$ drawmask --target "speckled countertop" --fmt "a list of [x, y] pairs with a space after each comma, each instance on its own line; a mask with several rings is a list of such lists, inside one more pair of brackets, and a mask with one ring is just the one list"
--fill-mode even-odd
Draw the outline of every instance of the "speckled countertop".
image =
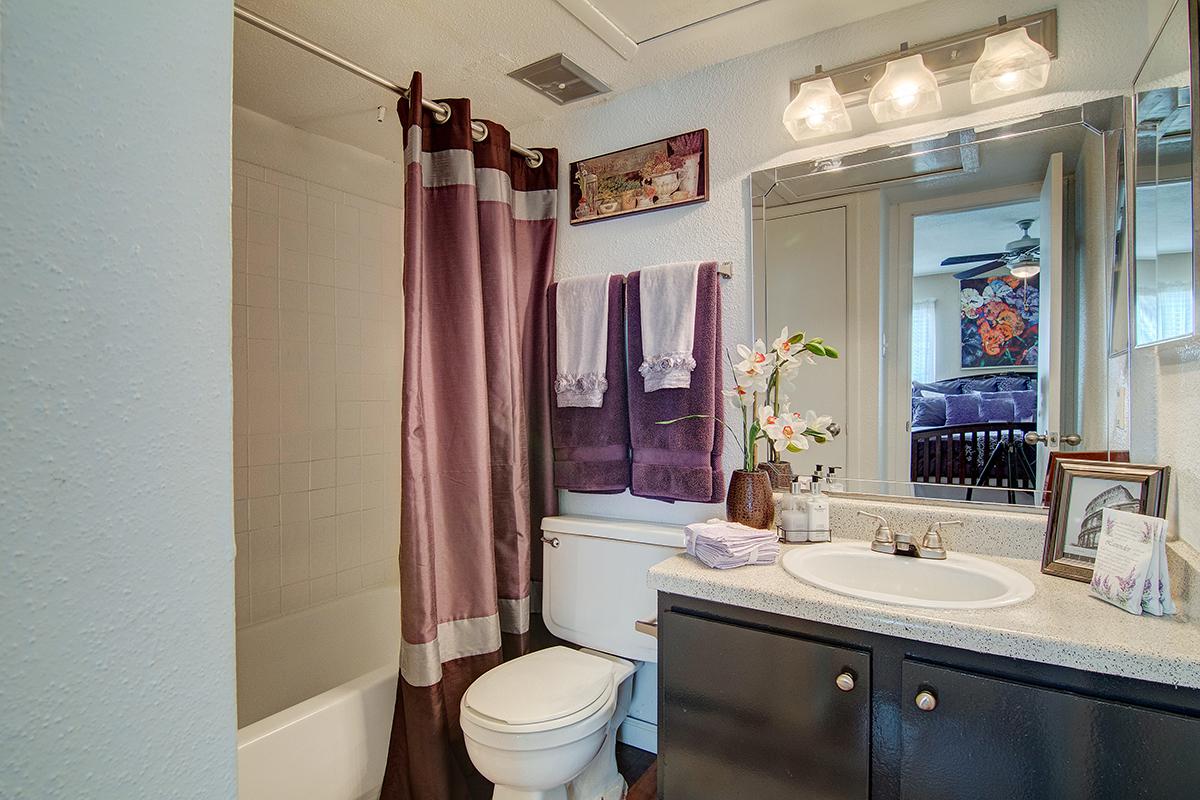
[[780, 565], [745, 567], [729, 570], [709, 569], [687, 554], [671, 557], [648, 570], [648, 585], [655, 590], [844, 627], [987, 653], [1167, 684], [1200, 688], [1200, 624], [1182, 615], [1160, 618], [1134, 616], [1090, 596], [1084, 583], [1041, 574], [1038, 560], [987, 555], [980, 556], [1008, 567], [1031, 579], [1037, 591], [1032, 599], [1007, 608], [968, 611], [913, 608], [876, 603], [823, 590], [792, 577]]

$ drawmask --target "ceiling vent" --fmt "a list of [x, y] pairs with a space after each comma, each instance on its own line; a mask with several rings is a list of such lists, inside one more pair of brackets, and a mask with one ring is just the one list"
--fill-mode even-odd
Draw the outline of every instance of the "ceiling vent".
[[509, 76], [521, 82], [560, 105], [566, 104], [597, 95], [609, 92], [610, 88], [562, 54], [562, 52], [510, 72]]

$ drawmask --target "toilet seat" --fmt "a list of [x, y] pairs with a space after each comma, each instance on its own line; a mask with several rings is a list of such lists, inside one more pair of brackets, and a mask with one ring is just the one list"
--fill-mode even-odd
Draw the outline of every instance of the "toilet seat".
[[585, 737], [607, 724], [616, 700], [614, 664], [611, 660], [565, 647], [554, 647], [528, 654], [494, 668], [474, 682], [464, 695], [461, 705], [461, 723], [465, 733], [473, 739], [501, 749], [518, 750], [544, 749]]

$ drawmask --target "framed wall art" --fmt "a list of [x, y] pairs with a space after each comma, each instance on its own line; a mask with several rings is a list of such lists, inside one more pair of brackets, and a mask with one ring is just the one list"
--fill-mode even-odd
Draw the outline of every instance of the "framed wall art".
[[665, 208], [703, 202], [709, 199], [708, 131], [701, 129], [626, 149], [570, 163], [571, 225], [577, 225]]

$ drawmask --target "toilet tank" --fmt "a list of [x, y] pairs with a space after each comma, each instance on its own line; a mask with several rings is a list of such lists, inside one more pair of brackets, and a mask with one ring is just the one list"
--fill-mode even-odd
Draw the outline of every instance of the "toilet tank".
[[582, 516], [556, 516], [543, 519], [543, 562], [542, 613], [547, 628], [561, 639], [618, 656], [641, 661], [657, 661], [656, 639], [634, 630], [634, 622], [657, 617], [657, 594], [647, 586], [647, 570], [653, 565], [685, 549], [683, 528], [666, 525]]

